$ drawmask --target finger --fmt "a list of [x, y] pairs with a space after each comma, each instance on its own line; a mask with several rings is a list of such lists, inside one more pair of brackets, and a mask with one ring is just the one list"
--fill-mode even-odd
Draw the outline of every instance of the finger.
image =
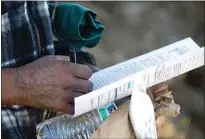
[[75, 101], [73, 100], [77, 97], [84, 95], [83, 93], [77, 92], [69, 92], [69, 94], [66, 101], [64, 101], [68, 104], [64, 106], [66, 107], [62, 107], [62, 109], [60, 111], [71, 114], [74, 114], [74, 107]]
[[84, 93], [76, 92], [65, 91], [65, 93], [69, 92], [67, 96], [63, 101], [65, 101], [70, 104], [74, 104], [74, 99], [77, 97], [84, 95]]
[[[77, 92], [73, 92], [69, 94], [73, 97], [71, 98], [76, 98], [80, 96], [84, 95], [84, 93]], [[73, 104], [74, 104], [74, 103], [73, 102]]]
[[66, 103], [68, 104], [64, 104], [66, 105], [64, 106], [59, 110], [62, 112], [70, 114], [74, 114], [74, 105], [72, 104]]
[[75, 78], [72, 83], [71, 86], [72, 90], [78, 92], [87, 93], [92, 91], [93, 89], [93, 83], [91, 81], [77, 78]]
[[100, 70], [99, 68], [95, 66], [90, 64], [86, 64], [92, 71], [92, 73], [94, 73]]
[[70, 63], [70, 64], [72, 68], [73, 75], [78, 78], [87, 79], [89, 79], [90, 78], [92, 74], [92, 70], [86, 65], [78, 64]]
[[90, 78], [92, 74], [92, 70], [86, 65], [78, 64], [70, 62], [62, 61], [61, 62], [66, 69], [66, 71], [71, 71], [74, 76], [78, 78], [84, 79], [88, 79]]

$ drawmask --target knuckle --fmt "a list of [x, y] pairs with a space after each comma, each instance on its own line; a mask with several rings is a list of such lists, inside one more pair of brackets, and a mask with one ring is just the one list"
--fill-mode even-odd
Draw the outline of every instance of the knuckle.
[[62, 62], [60, 61], [52, 61], [52, 64], [55, 69], [56, 67], [56, 70], [58, 70], [62, 71], [64, 66]]
[[78, 85], [78, 79], [76, 77], [72, 76], [69, 81], [69, 86], [72, 87], [76, 85], [77, 83]]
[[64, 86], [64, 90], [68, 91], [66, 90], [72, 90], [73, 89], [74, 79], [70, 80], [71, 79], [68, 79], [63, 82]]
[[57, 61], [55, 62], [59, 63], [59, 65], [65, 68], [65, 67], [69, 65], [69, 63], [67, 63], [64, 61]]

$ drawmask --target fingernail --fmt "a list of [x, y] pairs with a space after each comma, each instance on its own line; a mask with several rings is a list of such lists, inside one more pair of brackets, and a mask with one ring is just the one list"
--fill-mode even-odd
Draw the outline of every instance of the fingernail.
[[87, 91], [92, 92], [93, 89], [91, 88]]
[[93, 91], [93, 85], [94, 87], [93, 82], [92, 84], [88, 91], [90, 92]]

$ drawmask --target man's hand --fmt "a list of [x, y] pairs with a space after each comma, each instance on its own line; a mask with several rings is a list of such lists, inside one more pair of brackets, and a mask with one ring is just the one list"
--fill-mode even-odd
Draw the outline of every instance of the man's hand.
[[21, 67], [16, 69], [16, 80], [15, 82], [16, 86], [20, 91], [18, 98], [18, 100], [22, 105], [31, 106], [36, 108], [47, 109], [64, 112], [70, 114], [74, 112], [74, 98], [78, 96], [82, 95], [91, 91], [92, 91], [93, 84], [88, 80], [92, 74], [90, 68], [84, 65], [76, 64], [69, 62], [69, 58], [66, 56], [46, 56], [33, 62]]

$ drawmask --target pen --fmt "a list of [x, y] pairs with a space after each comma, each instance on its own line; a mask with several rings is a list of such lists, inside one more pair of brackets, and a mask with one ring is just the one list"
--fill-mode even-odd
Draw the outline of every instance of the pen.
[[[70, 55], [71, 62], [76, 63], [77, 63], [76, 52], [76, 51], [75, 47], [71, 47], [70, 52]], [[71, 52], [73, 52], [73, 58], [71, 58], [72, 55]]]

